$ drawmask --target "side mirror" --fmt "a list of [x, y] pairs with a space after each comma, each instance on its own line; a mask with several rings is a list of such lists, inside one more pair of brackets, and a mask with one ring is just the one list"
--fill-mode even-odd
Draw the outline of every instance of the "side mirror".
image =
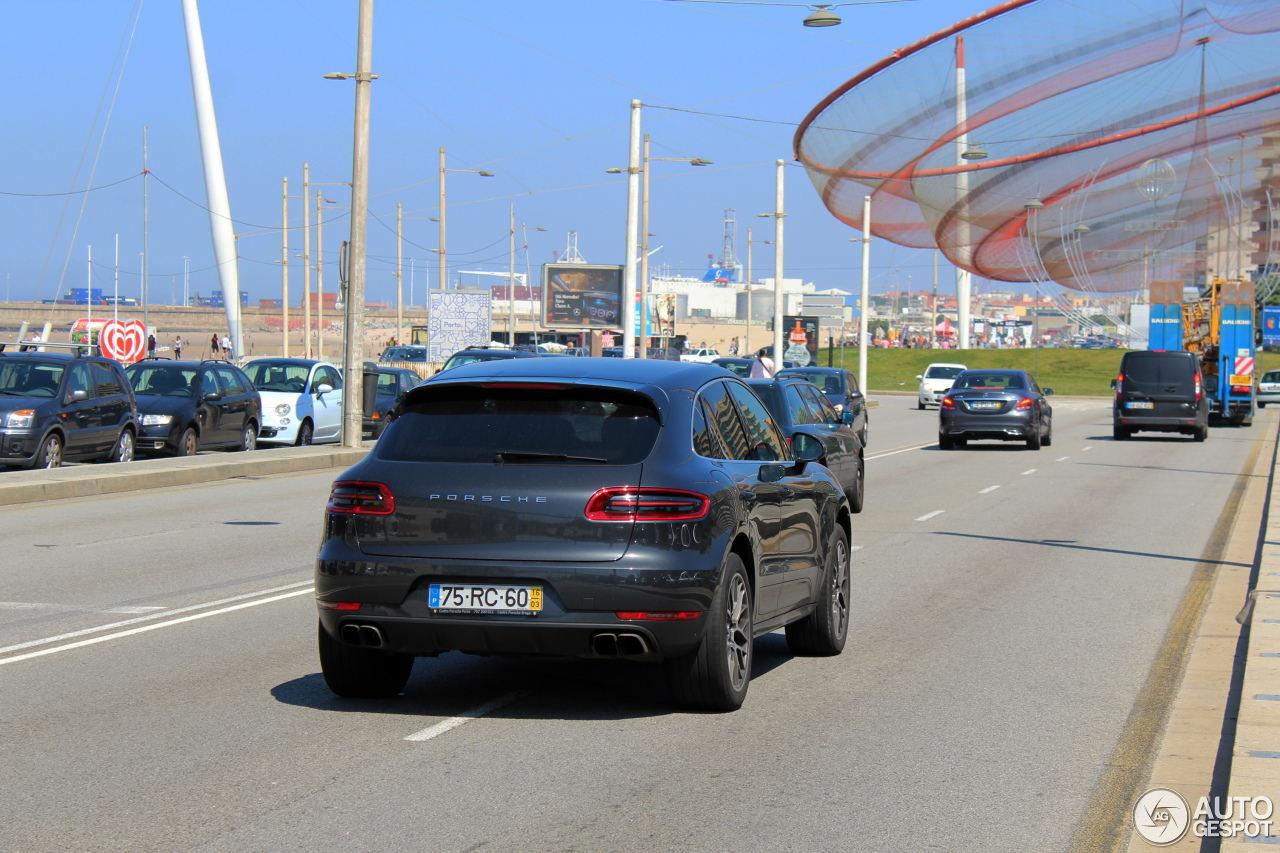
[[841, 423], [847, 425], [851, 425], [855, 423], [856, 417], [856, 413], [853, 412], [846, 409], [841, 415]]
[[920, 375], [916, 375], [916, 379], [918, 380], [922, 380], [924, 376]]
[[1118, 383], [1116, 379], [1111, 379], [1110, 386], [1112, 390], [1118, 390]]
[[805, 433], [798, 432], [792, 436], [792, 449], [795, 460], [800, 463], [816, 461], [822, 457], [825, 450], [823, 443], [817, 439]]
[[325, 382], [315, 386], [315, 392], [317, 396], [320, 396], [331, 392], [335, 389], [333, 387]]
[[218, 402], [222, 399], [220, 394], [217, 392], [208, 392], [203, 395], [202, 400], [206, 402]]
[[1054, 393], [1053, 389], [1049, 388], [1044, 388], [1042, 393], [1046, 396], [1052, 396]]
[[83, 389], [76, 389], [71, 392], [70, 397], [70, 401], [74, 402], [77, 401], [82, 401], [88, 399], [89, 395], [87, 391]]

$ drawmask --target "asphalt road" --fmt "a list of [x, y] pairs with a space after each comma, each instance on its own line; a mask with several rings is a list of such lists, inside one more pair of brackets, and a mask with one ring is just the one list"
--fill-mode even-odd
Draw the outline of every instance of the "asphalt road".
[[755, 677], [744, 709], [728, 716], [672, 713], [659, 669], [641, 665], [512, 661], [452, 655], [418, 661], [405, 694], [394, 701], [358, 702], [334, 698], [319, 676], [309, 580], [323, 502], [336, 470], [0, 509], [5, 558], [0, 575], [0, 851], [174, 850], [695, 851], [1065, 850], [1117, 740], [1177, 603], [1254, 443], [1275, 417], [1268, 411], [1249, 429], [1215, 428], [1205, 445], [1178, 437], [1113, 443], [1105, 402], [1058, 401], [1053, 446], [1032, 453], [1019, 445], [979, 444], [948, 453], [936, 449], [936, 412], [917, 412], [912, 397], [884, 397], [872, 416], [866, 511], [854, 521], [854, 618], [845, 654], [831, 659], [791, 658], [780, 634], [758, 639]]

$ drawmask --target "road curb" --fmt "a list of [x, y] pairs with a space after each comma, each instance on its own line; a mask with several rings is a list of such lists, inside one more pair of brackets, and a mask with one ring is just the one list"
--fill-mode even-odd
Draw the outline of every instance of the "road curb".
[[345, 468], [363, 459], [371, 447], [349, 448], [335, 447], [276, 448], [245, 453], [209, 454], [191, 457], [137, 460], [124, 464], [89, 464], [66, 468], [9, 472], [0, 477], [0, 506], [187, 485], [252, 476], [266, 476], [332, 468]]

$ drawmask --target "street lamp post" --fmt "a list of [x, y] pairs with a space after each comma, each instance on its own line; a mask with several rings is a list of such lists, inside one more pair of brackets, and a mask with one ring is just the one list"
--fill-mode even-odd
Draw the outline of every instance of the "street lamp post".
[[[641, 337], [645, 339], [641, 345], [638, 357], [647, 359], [647, 348], [649, 308], [648, 291], [649, 280], [648, 267], [649, 224], [649, 188], [650, 162], [685, 162], [695, 166], [711, 165], [712, 161], [701, 158], [650, 158], [650, 138], [646, 133], [643, 138], [643, 150], [640, 169], [643, 175], [641, 194], [641, 204], [639, 296]], [[629, 171], [621, 168], [610, 168], [605, 172], [615, 174]]]
[[775, 222], [774, 241], [775, 245], [773, 327], [773, 360], [775, 372], [780, 369], [783, 363], [783, 321], [784, 307], [782, 278], [784, 266], [783, 219], [786, 215], [784, 211], [784, 173], [785, 161], [780, 159], [775, 161], [776, 169], [775, 194], [775, 213], [757, 214], [763, 218], [773, 218]]
[[749, 357], [752, 351], [750, 345], [750, 337], [752, 317], [752, 308], [751, 287], [754, 279], [753, 274], [752, 245], [757, 243], [764, 244], [773, 244], [770, 240], [755, 241], [752, 236], [752, 228], [748, 226], [747, 245], [747, 276], [746, 299], [746, 329], [743, 346], [739, 353]]

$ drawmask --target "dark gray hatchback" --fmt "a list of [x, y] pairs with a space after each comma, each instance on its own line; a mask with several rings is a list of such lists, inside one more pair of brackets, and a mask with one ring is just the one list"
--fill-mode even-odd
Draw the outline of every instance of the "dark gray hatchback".
[[790, 450], [764, 405], [742, 382], [709, 365], [612, 359], [511, 359], [459, 367], [411, 390], [377, 446], [333, 485], [316, 570], [320, 659], [326, 681], [334, 691], [347, 696], [390, 696], [403, 689], [415, 658], [453, 650], [479, 654], [629, 659], [665, 663], [673, 697], [684, 706], [728, 711], [741, 705], [750, 682], [753, 637], [784, 627], [795, 653], [836, 654], [843, 648], [848, 626], [850, 508], [831, 472], [813, 463], [824, 451], [819, 441], [798, 433]]
[[1128, 351], [1122, 358], [1119, 376], [1111, 383], [1116, 393], [1113, 404], [1113, 438], [1118, 441], [1130, 438], [1135, 431], [1177, 432], [1191, 435], [1195, 441], [1202, 442], [1208, 437], [1209, 403], [1204, 391], [1198, 356], [1190, 351]]

